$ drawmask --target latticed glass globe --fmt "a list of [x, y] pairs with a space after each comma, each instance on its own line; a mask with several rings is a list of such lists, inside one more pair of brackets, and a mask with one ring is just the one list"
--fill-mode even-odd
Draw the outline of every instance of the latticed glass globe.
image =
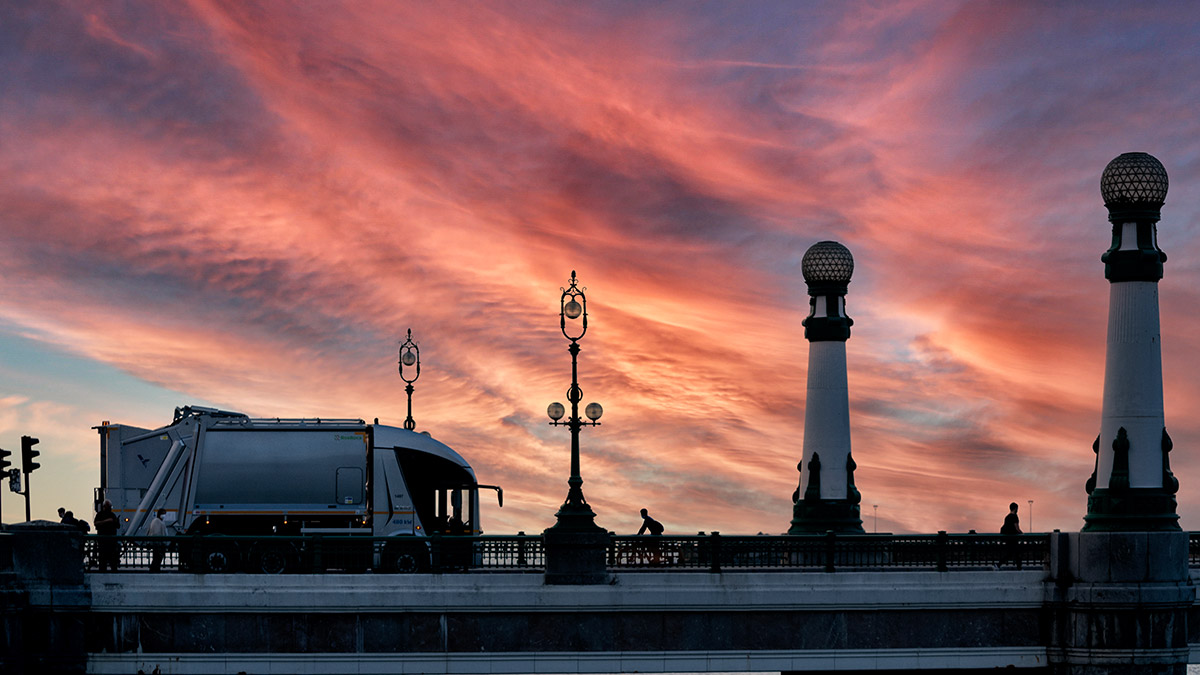
[[1144, 204], [1163, 205], [1168, 189], [1168, 175], [1160, 161], [1151, 155], [1143, 152], [1133, 152], [1122, 154], [1110, 162], [1104, 170], [1101, 179], [1101, 192], [1105, 205], [1134, 204]]
[[416, 361], [416, 356], [411, 349], [407, 349], [402, 352], [401, 358], [401, 362], [406, 366], [413, 366]]
[[547, 409], [547, 414], [552, 420], [556, 421], [562, 418], [565, 413], [565, 407], [560, 402], [554, 402], [549, 405]]
[[564, 304], [563, 311], [567, 318], [572, 319], [577, 319], [582, 313], [582, 305], [573, 299]]
[[595, 421], [601, 418], [603, 411], [602, 405], [592, 402], [587, 405], [585, 409], [585, 414], [590, 420]]
[[805, 253], [802, 259], [802, 273], [806, 283], [831, 283], [844, 284], [849, 282], [854, 268], [853, 258], [849, 250], [838, 242], [830, 241], [821, 241], [810, 247]]

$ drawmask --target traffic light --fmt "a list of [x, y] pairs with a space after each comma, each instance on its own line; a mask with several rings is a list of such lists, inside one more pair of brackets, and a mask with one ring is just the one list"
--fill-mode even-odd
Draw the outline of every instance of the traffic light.
[[23, 472], [28, 474], [40, 467], [39, 463], [33, 461], [41, 452], [33, 450], [33, 446], [39, 443], [39, 439], [28, 436], [21, 436], [22, 450], [22, 454]]
[[8, 469], [12, 464], [8, 457], [12, 455], [11, 451], [0, 449], [0, 476], [7, 475]]

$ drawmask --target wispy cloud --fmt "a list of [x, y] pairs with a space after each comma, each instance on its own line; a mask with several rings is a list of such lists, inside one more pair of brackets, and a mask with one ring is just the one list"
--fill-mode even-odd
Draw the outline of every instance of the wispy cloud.
[[[253, 4], [197, 1], [186, 4], [7, 5], [0, 13], [0, 319], [51, 353], [72, 353], [168, 391], [256, 414], [404, 418], [404, 399], [394, 366], [397, 339], [410, 326], [422, 345], [423, 367], [415, 398], [417, 423], [464, 453], [485, 480], [506, 485], [506, 507], [490, 512], [490, 531], [540, 530], [565, 494], [567, 435], [545, 424], [544, 408], [569, 385], [569, 356], [557, 326], [558, 291], [574, 268], [588, 291], [591, 324], [579, 362], [585, 396], [605, 404], [603, 426], [584, 431], [584, 490], [606, 527], [627, 531], [645, 505], [677, 532], [786, 530], [802, 444], [807, 348], [800, 323], [808, 309], [798, 261], [821, 238], [845, 242], [858, 261], [847, 302], [857, 322], [849, 346], [854, 453], [865, 504], [879, 504], [880, 530], [993, 529], [1009, 500], [1037, 500], [1037, 527], [1078, 527], [1099, 419], [1107, 287], [1098, 258], [1109, 238], [1096, 183], [1106, 161], [1133, 148], [1158, 154], [1173, 178], [1160, 237], [1170, 257], [1162, 291], [1168, 425], [1180, 448], [1200, 442], [1200, 426], [1187, 412], [1200, 398], [1190, 355], [1200, 331], [1191, 318], [1200, 272], [1197, 121], [1196, 14], [1173, 5], [1021, 7], [1010, 3], [890, 3], [878, 6], [488, 3]], [[46, 413], [9, 426], [89, 426], [70, 402], [45, 400]], [[104, 417], [167, 420], [170, 410], [109, 410]], [[1180, 481], [1200, 480], [1200, 464], [1177, 452]], [[4, 402], [31, 396], [16, 386], [0, 391]], [[1185, 527], [1200, 508], [1183, 501]], [[8, 364], [36, 374], [43, 363]]]

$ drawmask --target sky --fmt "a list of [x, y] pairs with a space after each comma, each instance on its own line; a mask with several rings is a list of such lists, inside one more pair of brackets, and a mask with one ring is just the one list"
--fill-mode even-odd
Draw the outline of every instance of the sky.
[[[39, 437], [42, 468], [31, 475], [33, 518], [54, 518], [59, 505], [90, 516], [102, 420], [150, 428], [169, 424], [176, 405], [206, 405], [268, 417], [351, 417], [402, 425], [407, 404], [396, 366], [398, 344], [411, 328], [423, 361], [412, 402], [416, 424], [467, 457], [481, 482], [505, 487], [505, 507], [484, 501], [487, 533], [537, 532], [552, 524], [568, 487], [570, 435], [544, 412], [570, 385], [570, 356], [558, 322], [560, 293], [574, 270], [587, 295], [589, 326], [578, 360], [583, 399], [604, 405], [602, 425], [582, 430], [582, 488], [602, 527], [632, 533], [644, 507], [672, 533], [787, 531], [804, 435], [808, 297], [799, 262], [812, 243], [838, 240], [856, 259], [846, 307], [855, 324], [847, 347], [853, 453], [867, 532], [997, 531], [1011, 501], [1019, 502], [1025, 530], [1080, 529], [1100, 418], [1109, 289], [1099, 257], [1111, 240], [1098, 182], [1104, 166], [1121, 152], [1151, 152], [1171, 176], [1158, 242], [1169, 257], [1160, 289], [1165, 408], [1184, 529], [1200, 529], [1200, 312], [1200, 40], [1200, 7], [1178, 2], [365, 2], [0, 2], [0, 447], [19, 451], [21, 434]], [[23, 499], [3, 489], [3, 520], [23, 520]]]

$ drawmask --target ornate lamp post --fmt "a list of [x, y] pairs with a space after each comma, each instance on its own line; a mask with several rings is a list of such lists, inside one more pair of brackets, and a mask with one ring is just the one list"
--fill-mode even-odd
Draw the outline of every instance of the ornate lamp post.
[[574, 269], [571, 275], [569, 287], [563, 289], [560, 301], [560, 327], [564, 336], [571, 342], [568, 348], [572, 358], [572, 383], [567, 392], [567, 398], [571, 405], [570, 416], [563, 422], [566, 410], [562, 403], [554, 402], [548, 406], [547, 412], [553, 426], [567, 426], [571, 434], [571, 474], [568, 480], [569, 490], [566, 500], [556, 514], [557, 521], [551, 530], [584, 531], [603, 530], [594, 523], [595, 514], [587, 503], [581, 489], [579, 432], [583, 426], [598, 426], [603, 410], [600, 404], [592, 402], [587, 405], [584, 412], [589, 421], [582, 420], [579, 415], [579, 404], [582, 399], [582, 391], [578, 384], [577, 359], [580, 348], [578, 341], [585, 335], [587, 328], [586, 298], [583, 289], [578, 287]]
[[[401, 345], [399, 351], [399, 363], [398, 368], [400, 376], [406, 383], [406, 390], [408, 402], [408, 413], [403, 427], [410, 431], [415, 429], [415, 422], [412, 415], [412, 395], [414, 391], [413, 383], [419, 378], [420, 370], [419, 348], [412, 338], [411, 329], [407, 330], [407, 338]], [[414, 370], [408, 372], [412, 372], [411, 379], [406, 373], [406, 367]]]

